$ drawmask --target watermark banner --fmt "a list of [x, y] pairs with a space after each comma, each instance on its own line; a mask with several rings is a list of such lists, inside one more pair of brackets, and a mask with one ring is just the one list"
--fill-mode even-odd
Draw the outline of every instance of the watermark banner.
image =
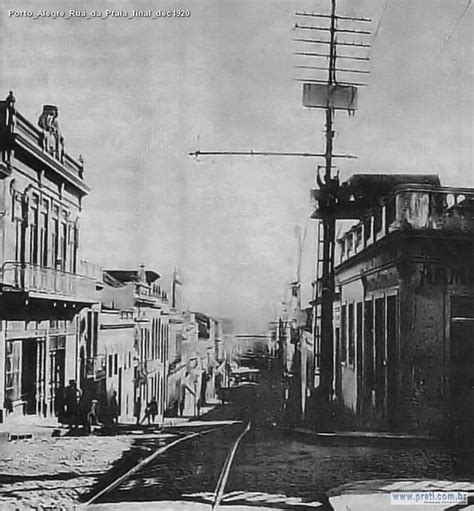
[[461, 491], [408, 491], [404, 492], [391, 492], [391, 505], [404, 505], [425, 504], [434, 505], [432, 504], [447, 505], [468, 504], [468, 493]]

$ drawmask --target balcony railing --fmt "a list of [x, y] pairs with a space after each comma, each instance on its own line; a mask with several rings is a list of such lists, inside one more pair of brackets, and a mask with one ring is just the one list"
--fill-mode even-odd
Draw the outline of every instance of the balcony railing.
[[354, 226], [339, 239], [340, 249], [340, 256], [339, 263], [348, 259], [393, 231], [441, 231], [445, 233], [460, 234], [474, 234], [474, 189], [442, 187], [429, 187], [421, 185], [403, 185], [396, 188], [392, 194], [382, 205], [363, 220]]
[[3, 288], [10, 288], [14, 290], [40, 294], [47, 298], [66, 298], [64, 299], [92, 302], [97, 301], [95, 294], [96, 288], [96, 280], [90, 277], [71, 273], [65, 271], [42, 267], [31, 263], [9, 262], [5, 262], [1, 268], [0, 282]]
[[159, 301], [164, 303], [168, 303], [168, 298], [166, 292], [162, 291], [161, 287], [157, 286], [156, 287], [147, 285], [145, 284], [139, 283], [135, 285], [135, 298], [147, 301], [154, 302]]

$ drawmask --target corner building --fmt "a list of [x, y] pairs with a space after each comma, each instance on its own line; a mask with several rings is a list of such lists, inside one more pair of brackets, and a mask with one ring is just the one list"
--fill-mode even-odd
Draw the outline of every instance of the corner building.
[[58, 121], [58, 109], [51, 105], [45, 105], [36, 127], [17, 110], [14, 96], [11, 92], [5, 101], [0, 101], [0, 365], [0, 420], [7, 420], [13, 416], [35, 414], [42, 416], [54, 416], [56, 412], [55, 398], [70, 379], [77, 379], [77, 363], [78, 313], [95, 301], [96, 283], [101, 280], [99, 269], [79, 260], [79, 215], [82, 208], [82, 199], [90, 192], [83, 178], [83, 164], [66, 153]]
[[336, 396], [364, 422], [378, 428], [400, 430], [438, 435], [445, 433], [467, 433], [474, 428], [474, 233], [474, 189], [442, 187], [436, 176], [383, 176], [355, 175], [349, 181], [353, 201], [346, 208], [359, 209], [361, 220], [339, 239], [339, 254], [335, 269], [336, 289], [335, 316], [334, 389]]

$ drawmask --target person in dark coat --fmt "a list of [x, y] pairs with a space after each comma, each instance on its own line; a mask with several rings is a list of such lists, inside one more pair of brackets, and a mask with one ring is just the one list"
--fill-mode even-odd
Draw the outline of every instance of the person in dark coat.
[[134, 416], [136, 419], [136, 424], [138, 425], [140, 424], [141, 406], [141, 401], [140, 397], [137, 397], [134, 404]]
[[54, 408], [56, 417], [57, 417], [59, 422], [63, 424], [66, 421], [65, 416], [65, 388], [62, 386], [58, 386], [55, 390]]
[[153, 424], [155, 421], [155, 417], [157, 416], [158, 412], [158, 405], [157, 401], [155, 397], [153, 397], [149, 404], [149, 414], [151, 417]]
[[80, 390], [77, 387], [76, 381], [72, 379], [73, 380], [69, 380], [69, 384], [65, 390], [65, 415], [70, 426], [77, 426], [79, 418], [78, 415], [79, 409], [78, 405], [81, 394]]
[[114, 391], [110, 399], [110, 415], [112, 422], [113, 423], [117, 424], [118, 422], [118, 417], [120, 414], [120, 409], [117, 398], [117, 393], [118, 392]]

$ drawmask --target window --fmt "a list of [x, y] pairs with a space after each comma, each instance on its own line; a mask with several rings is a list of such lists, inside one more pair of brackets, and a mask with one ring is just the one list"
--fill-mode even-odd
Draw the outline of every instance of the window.
[[109, 355], [108, 358], [108, 376], [111, 377], [113, 372], [113, 355]]
[[355, 338], [354, 325], [355, 321], [354, 312], [354, 305], [352, 302], [348, 307], [348, 360], [349, 364], [354, 364], [355, 344]]
[[117, 375], [118, 373], [118, 354], [114, 354], [114, 375]]
[[21, 355], [22, 341], [7, 341], [6, 344], [5, 373], [5, 392], [6, 398], [11, 400], [12, 402], [21, 398]]
[[46, 267], [48, 266], [48, 214], [47, 209], [41, 212], [40, 221], [40, 244], [41, 260], [40, 262], [41, 266]]
[[60, 264], [59, 265], [61, 270], [65, 271], [66, 269], [67, 246], [67, 224], [62, 222], [61, 227], [61, 233], [60, 246], [59, 248], [60, 252], [59, 256], [60, 260]]
[[99, 325], [99, 313], [98, 311], [94, 311], [93, 316], [93, 327], [92, 331], [93, 333], [92, 340], [92, 344], [93, 356], [96, 356], [98, 352], [98, 347]]
[[59, 258], [59, 222], [57, 218], [53, 219], [52, 242], [52, 266], [55, 270], [58, 268]]
[[359, 373], [360, 375], [362, 360], [361, 362], [362, 350], [362, 339], [363, 317], [363, 306], [362, 302], [358, 302], [356, 306], [356, 342], [357, 364]]
[[383, 297], [375, 299], [375, 376], [377, 385], [381, 387], [384, 385], [385, 371], [384, 365], [386, 356], [385, 353], [385, 299]]
[[373, 335], [373, 304], [371, 300], [367, 300], [365, 303], [364, 318], [364, 368], [366, 385], [369, 390], [373, 389], [374, 381], [374, 358]]
[[346, 316], [347, 310], [347, 306], [343, 305], [341, 309], [341, 350], [340, 357], [342, 362], [345, 362], [347, 358], [347, 321]]
[[22, 224], [21, 220], [16, 220], [15, 223], [15, 260], [19, 262], [22, 256]]
[[29, 261], [34, 264], [38, 264], [39, 260], [38, 239], [38, 199], [34, 197], [32, 200], [31, 210], [29, 218], [30, 240], [29, 247], [30, 245], [30, 256]]
[[378, 234], [382, 227], [382, 208], [380, 208], [375, 211], [374, 216], [374, 221], [373, 225], [374, 229], [374, 241], [377, 237], [377, 232]]
[[370, 216], [363, 221], [364, 225], [364, 240], [365, 246], [371, 237], [371, 234], [372, 220]]
[[161, 360], [162, 354], [162, 346], [161, 327], [161, 319], [158, 319], [157, 324], [157, 337], [158, 345], [157, 359], [160, 360]]
[[72, 272], [75, 273], [77, 268], [77, 254], [79, 242], [79, 229], [77, 225], [73, 226], [72, 246], [72, 251], [71, 264]]
[[386, 228], [388, 232], [388, 227], [395, 221], [396, 217], [396, 201], [395, 197], [392, 197], [390, 201], [386, 204]]

